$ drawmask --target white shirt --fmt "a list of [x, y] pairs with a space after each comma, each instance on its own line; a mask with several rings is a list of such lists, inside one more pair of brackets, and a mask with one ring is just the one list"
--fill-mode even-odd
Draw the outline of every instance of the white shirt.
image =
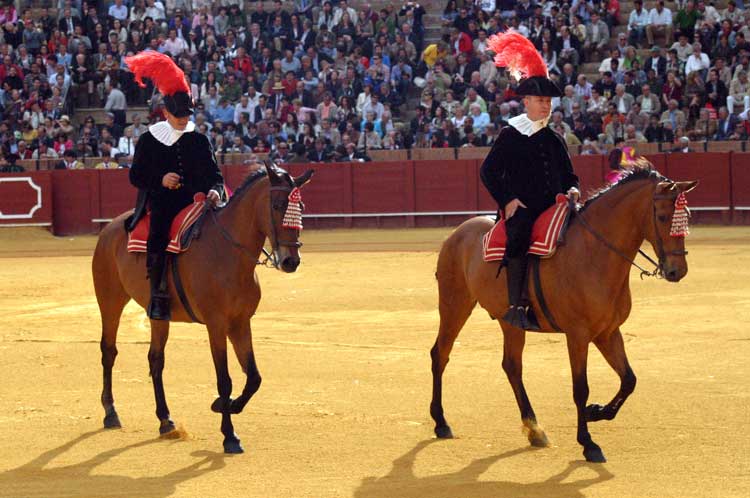
[[672, 13], [667, 7], [663, 8], [661, 13], [658, 12], [656, 8], [652, 9], [649, 15], [649, 22], [654, 25], [672, 25]]
[[695, 52], [688, 57], [685, 67], [685, 74], [687, 75], [695, 71], [701, 71], [710, 67], [710, 62], [709, 58], [706, 53], [701, 53], [700, 57], [696, 57]]
[[185, 133], [194, 132], [195, 128], [195, 123], [191, 121], [188, 122], [184, 130], [176, 130], [170, 125], [168, 121], [162, 121], [149, 126], [149, 130], [156, 140], [167, 146], [171, 146]]
[[120, 153], [130, 156], [134, 154], [135, 143], [134, 139], [124, 136], [119, 139], [117, 150]]
[[635, 27], [639, 28], [643, 28], [649, 24], [650, 14], [646, 9], [641, 9], [641, 13], [639, 14], [636, 9], [631, 11], [629, 18], [628, 27], [632, 29]]
[[522, 134], [527, 136], [531, 136], [547, 126], [550, 118], [549, 116], [540, 120], [534, 121], [529, 119], [526, 113], [524, 113], [513, 118], [508, 121], [508, 124], [513, 127]]

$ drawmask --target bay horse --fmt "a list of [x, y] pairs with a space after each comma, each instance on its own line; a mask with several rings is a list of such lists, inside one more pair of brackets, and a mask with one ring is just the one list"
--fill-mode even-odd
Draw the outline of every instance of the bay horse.
[[[552, 258], [542, 260], [539, 266], [544, 297], [554, 321], [565, 334], [573, 382], [573, 396], [577, 411], [577, 439], [587, 461], [606, 462], [602, 449], [591, 439], [587, 422], [614, 419], [625, 400], [634, 390], [636, 378], [628, 362], [620, 329], [631, 311], [629, 276], [632, 261], [645, 239], [651, 243], [659, 259], [658, 271], [670, 282], [679, 282], [687, 273], [684, 238], [669, 236], [677, 196], [694, 189], [698, 182], [672, 182], [649, 168], [638, 168], [613, 185], [592, 196], [572, 219], [563, 244]], [[476, 217], [461, 224], [444, 242], [439, 255], [436, 276], [438, 281], [440, 325], [436, 342], [431, 350], [433, 385], [430, 413], [435, 423], [435, 434], [440, 438], [453, 438], [452, 431], [445, 418], [442, 403], [442, 377], [454, 342], [477, 302], [493, 317], [501, 317], [508, 306], [507, 290], [499, 274], [497, 265], [484, 262], [482, 252], [482, 235], [492, 228], [493, 222], [486, 217]], [[529, 441], [533, 446], [548, 446], [548, 439], [538, 423], [522, 381], [522, 357], [526, 332], [499, 319], [504, 339], [502, 366], [512, 387]], [[620, 389], [606, 406], [588, 405], [587, 359], [588, 347], [592, 341], [620, 378]], [[555, 332], [554, 327], [540, 310], [540, 303], [531, 291], [530, 300], [544, 332]]]
[[[233, 427], [231, 415], [240, 413], [261, 385], [261, 378], [254, 358], [250, 321], [258, 306], [261, 294], [255, 268], [266, 238], [274, 249], [269, 256], [276, 268], [287, 273], [294, 272], [300, 263], [299, 229], [282, 227], [290, 191], [303, 186], [312, 176], [312, 169], [295, 179], [273, 164], [265, 163], [263, 167], [250, 174], [223, 209], [207, 212], [199, 238], [193, 241], [189, 250], [178, 257], [181, 280], [188, 303], [198, 321], [206, 325], [216, 374], [219, 397], [212, 404], [210, 409], [222, 415], [221, 430], [224, 436], [223, 446], [226, 453], [242, 453], [243, 449]], [[118, 216], [102, 230], [93, 256], [92, 269], [95, 290], [102, 321], [101, 349], [103, 372], [103, 387], [101, 401], [105, 411], [104, 425], [107, 429], [121, 427], [112, 392], [112, 370], [117, 353], [116, 342], [118, 327], [123, 308], [132, 299], [146, 310], [150, 295], [145, 266], [145, 253], [129, 253], [126, 248], [128, 236], [123, 225], [132, 211]], [[148, 358], [161, 434], [166, 435], [175, 430], [165, 398], [162, 376], [165, 360], [164, 352], [169, 332], [169, 322], [151, 320], [151, 341]], [[239, 397], [231, 399], [232, 384], [227, 365], [227, 336], [231, 342], [238, 360], [246, 376], [246, 383]], [[193, 322], [175, 291], [174, 280], [170, 278], [171, 321]]]

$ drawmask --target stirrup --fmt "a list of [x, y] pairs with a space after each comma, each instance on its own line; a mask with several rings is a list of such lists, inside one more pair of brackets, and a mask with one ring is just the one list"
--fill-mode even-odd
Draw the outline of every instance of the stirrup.
[[526, 330], [533, 331], [540, 331], [541, 327], [537, 318], [531, 306], [525, 306], [525, 313], [528, 325]]
[[169, 299], [168, 294], [153, 294], [147, 309], [147, 314], [150, 319], [155, 320], [160, 320], [169, 321], [171, 318]]

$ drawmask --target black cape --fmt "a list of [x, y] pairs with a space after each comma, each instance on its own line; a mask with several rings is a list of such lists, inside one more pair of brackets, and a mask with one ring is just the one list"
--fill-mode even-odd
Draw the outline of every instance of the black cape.
[[[154, 209], [164, 209], [174, 213], [193, 202], [193, 195], [199, 192], [206, 193], [210, 190], [215, 190], [225, 197], [224, 180], [216, 161], [212, 147], [207, 137], [199, 132], [186, 132], [171, 146], [166, 146], [159, 141], [148, 131], [141, 135], [135, 148], [134, 156], [129, 175], [130, 181], [139, 191], [135, 211], [132, 217], [125, 221], [126, 230], [132, 230], [139, 219], [145, 214], [147, 207]], [[178, 173], [182, 178], [182, 186], [174, 191], [163, 187], [161, 183], [163, 176], [170, 172]]]

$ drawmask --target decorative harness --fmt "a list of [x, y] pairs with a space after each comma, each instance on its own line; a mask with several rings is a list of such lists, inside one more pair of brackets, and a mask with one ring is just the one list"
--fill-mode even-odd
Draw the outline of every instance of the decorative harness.
[[[282, 223], [283, 228], [302, 230], [302, 212], [304, 208], [302, 201], [300, 188], [296, 187], [292, 188], [280, 186], [273, 186], [268, 190], [288, 192], [288, 205]], [[280, 242], [278, 238], [278, 233], [275, 220], [273, 214], [273, 210], [280, 210], [282, 206], [275, 206], [272, 198], [270, 197], [272, 238], [272, 249], [270, 253], [264, 248], [261, 249], [266, 258], [257, 263], [267, 267], [279, 268], [279, 264], [277, 253], [280, 246], [301, 248], [303, 244], [297, 240], [294, 242]], [[213, 220], [219, 229], [223, 237], [234, 247], [248, 254], [252, 257], [255, 257], [250, 250], [235, 240], [229, 232], [222, 226], [217, 217], [215, 210], [211, 209], [210, 212]]]
[[[609, 249], [641, 271], [641, 280], [646, 276], [651, 277], [663, 278], [664, 262], [667, 255], [684, 256], [689, 252], [685, 250], [677, 250], [665, 252], [662, 238], [657, 227], [656, 203], [653, 207], [653, 220], [658, 263], [641, 249], [637, 251], [656, 267], [650, 271], [643, 268], [610, 243], [587, 222], [581, 212], [578, 217], [583, 227]], [[684, 237], [689, 234], [688, 222], [690, 214], [685, 193], [681, 192], [675, 200], [675, 209], [670, 230], [670, 237]], [[653, 200], [672, 199], [669, 194], [654, 194]]]

